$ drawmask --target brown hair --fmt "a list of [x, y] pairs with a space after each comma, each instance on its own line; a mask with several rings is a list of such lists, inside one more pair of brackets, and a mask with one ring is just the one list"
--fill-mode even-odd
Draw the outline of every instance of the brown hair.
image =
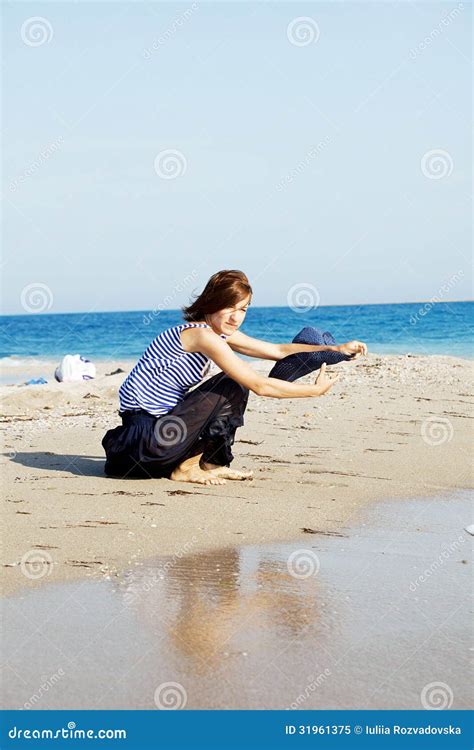
[[216, 273], [210, 278], [201, 294], [188, 306], [182, 308], [184, 319], [187, 321], [195, 321], [204, 320], [205, 315], [214, 313], [220, 310], [234, 306], [253, 293], [247, 277], [242, 271], [234, 270], [224, 270]]

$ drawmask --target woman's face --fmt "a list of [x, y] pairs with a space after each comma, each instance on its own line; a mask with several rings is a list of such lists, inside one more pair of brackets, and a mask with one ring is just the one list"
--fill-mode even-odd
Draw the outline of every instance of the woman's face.
[[250, 302], [250, 296], [230, 308], [226, 308], [206, 316], [206, 319], [208, 323], [216, 333], [228, 336], [232, 335], [239, 328], [243, 322]]

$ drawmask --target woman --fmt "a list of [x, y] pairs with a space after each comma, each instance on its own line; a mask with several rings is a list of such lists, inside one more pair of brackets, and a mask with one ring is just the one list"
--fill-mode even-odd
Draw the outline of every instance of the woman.
[[[302, 384], [260, 375], [234, 352], [261, 359], [280, 360], [300, 352], [339, 352], [342, 359], [353, 358], [368, 352], [365, 344], [354, 340], [340, 346], [328, 344], [319, 345], [295, 343], [275, 344], [249, 337], [238, 330], [243, 322], [252, 297], [252, 290], [245, 273], [234, 270], [224, 270], [213, 275], [202, 292], [191, 305], [183, 308], [185, 323], [165, 330], [152, 341], [119, 390], [121, 426], [107, 432], [102, 442], [107, 458], [104, 471], [110, 476], [167, 477], [175, 481], [222, 484], [227, 480], [244, 480], [252, 477], [252, 472], [235, 471], [229, 467], [233, 457], [231, 450], [237, 427], [241, 426], [250, 390], [259, 396], [277, 398], [309, 398], [321, 396], [333, 386], [339, 377], [328, 378], [324, 363], [313, 385]], [[211, 360], [223, 371], [190, 391], [189, 389], [203, 379], [210, 368]]]

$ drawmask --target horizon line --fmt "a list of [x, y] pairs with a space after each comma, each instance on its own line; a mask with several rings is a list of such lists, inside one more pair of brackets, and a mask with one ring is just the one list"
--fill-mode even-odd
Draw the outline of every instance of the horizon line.
[[[7, 317], [33, 317], [42, 316], [65, 315], [109, 314], [128, 313], [140, 313], [153, 314], [157, 308], [145, 308], [145, 309], [113, 310], [92, 310], [68, 312], [38, 312], [0, 313], [0, 318]], [[433, 305], [442, 303], [447, 304], [466, 303], [473, 302], [474, 299], [438, 300], [429, 299], [427, 300], [416, 300], [405, 302], [377, 302], [361, 303], [339, 304], [334, 303], [323, 305], [318, 305], [309, 309], [308, 312], [322, 308], [343, 307], [391, 306], [396, 305], [408, 305], [425, 304], [429, 303]], [[250, 305], [250, 309], [285, 309], [289, 310], [296, 309], [285, 305]], [[169, 308], [158, 311], [157, 315], [163, 313], [181, 312], [181, 308]], [[302, 304], [301, 308], [306, 307]]]

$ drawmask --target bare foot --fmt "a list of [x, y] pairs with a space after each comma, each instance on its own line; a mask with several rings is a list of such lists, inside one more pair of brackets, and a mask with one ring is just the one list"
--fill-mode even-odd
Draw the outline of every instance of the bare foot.
[[240, 471], [232, 469], [228, 467], [220, 467], [220, 469], [212, 472], [216, 476], [231, 480], [249, 480], [253, 479], [253, 471]]
[[214, 465], [212, 464], [203, 463], [199, 466], [206, 472], [211, 472], [214, 476], [225, 479], [234, 480], [242, 480], [253, 479], [253, 471], [238, 471], [225, 466]]
[[205, 485], [221, 485], [226, 483], [226, 478], [217, 476], [212, 472], [203, 470], [196, 466], [192, 466], [190, 468], [182, 470], [180, 466], [172, 472], [170, 479], [174, 481], [197, 483]]

